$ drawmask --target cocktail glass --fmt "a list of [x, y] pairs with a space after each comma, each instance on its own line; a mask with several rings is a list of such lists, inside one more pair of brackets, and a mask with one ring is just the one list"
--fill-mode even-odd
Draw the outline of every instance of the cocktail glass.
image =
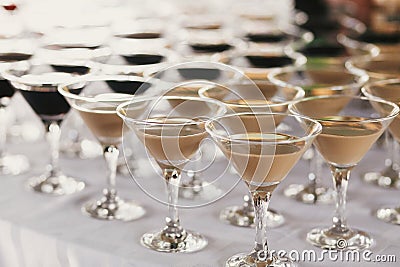
[[289, 106], [289, 110], [294, 114], [303, 115], [317, 120], [322, 126], [322, 132], [315, 140], [315, 145], [331, 169], [336, 196], [336, 206], [332, 226], [312, 229], [307, 235], [307, 241], [315, 246], [327, 249], [366, 249], [372, 245], [373, 240], [368, 233], [349, 227], [346, 222], [345, 212], [347, 188], [351, 170], [356, 166], [392, 121], [399, 114], [399, 109], [396, 104], [382, 100], [356, 96], [321, 96], [305, 98]]

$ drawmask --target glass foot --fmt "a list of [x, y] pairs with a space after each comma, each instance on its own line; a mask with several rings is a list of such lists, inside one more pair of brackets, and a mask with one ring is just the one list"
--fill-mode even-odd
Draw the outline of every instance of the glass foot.
[[66, 142], [62, 145], [61, 143], [60, 152], [67, 156], [72, 158], [76, 158], [76, 157], [84, 159], [97, 157], [102, 155], [102, 150], [101, 146], [97, 143], [93, 141], [85, 139], [84, 140], [80, 140], [75, 142]]
[[115, 190], [110, 190], [104, 189], [104, 196], [99, 200], [86, 203], [82, 208], [82, 212], [92, 217], [97, 219], [108, 220], [115, 220], [128, 221], [135, 220], [141, 217], [145, 214], [145, 210], [134, 202], [132, 201], [124, 201], [118, 197]]
[[[254, 227], [254, 211], [248, 211], [248, 208], [241, 206], [232, 206], [228, 207], [221, 211], [220, 216], [220, 220], [235, 226], [246, 227]], [[275, 228], [281, 226], [285, 221], [284, 217], [276, 211], [269, 209], [267, 215], [267, 226], [270, 228]]]
[[73, 178], [63, 175], [51, 176], [47, 176], [43, 175], [43, 176], [31, 178], [28, 182], [29, 187], [35, 191], [40, 193], [52, 195], [67, 195], [75, 193], [80, 191], [84, 189], [85, 185], [83, 182], [78, 181]]
[[0, 158], [0, 175], [18, 175], [25, 172], [29, 169], [30, 165], [28, 160], [26, 156], [20, 155], [6, 155]]
[[225, 266], [228, 267], [270, 267], [293, 267], [298, 266], [288, 258], [282, 257], [279, 258], [275, 257], [265, 259], [262, 255], [257, 256], [257, 253], [253, 253], [249, 255], [244, 253], [240, 253], [233, 256], [228, 259]]
[[400, 225], [400, 205], [399, 207], [389, 208], [380, 208], [376, 213], [377, 218], [384, 221], [388, 223], [399, 225]]
[[144, 234], [141, 240], [141, 244], [146, 247], [160, 252], [176, 253], [183, 252], [183, 253], [194, 252], [202, 249], [209, 243], [205, 237], [198, 233], [193, 232], [186, 230], [185, 232], [185, 236], [180, 239], [173, 242], [170, 238], [164, 236], [162, 231], [156, 231], [149, 233]]
[[179, 197], [186, 199], [192, 200], [201, 199], [207, 200], [210, 199], [214, 199], [222, 194], [222, 190], [212, 184], [208, 183], [208, 182], [196, 180], [192, 181], [188, 182], [189, 183], [184, 183], [180, 186], [179, 193]]
[[399, 172], [392, 167], [394, 166], [388, 166], [386, 169], [381, 172], [371, 172], [365, 173], [363, 177], [362, 177], [365, 182], [376, 185], [380, 187], [387, 188], [395, 188], [400, 189], [400, 185]]
[[362, 231], [355, 229], [349, 229], [344, 232], [336, 231], [332, 228], [326, 229], [315, 228], [307, 234], [307, 241], [313, 245], [325, 249], [330, 249], [341, 250], [345, 249], [354, 250], [360, 250], [368, 248], [372, 245], [373, 239], [366, 233]]
[[284, 190], [284, 195], [306, 204], [313, 204], [317, 203], [326, 204], [330, 204], [334, 202], [334, 191], [330, 188], [325, 187], [321, 186], [317, 186], [314, 191], [311, 185], [306, 185], [308, 186], [297, 184], [292, 184]]

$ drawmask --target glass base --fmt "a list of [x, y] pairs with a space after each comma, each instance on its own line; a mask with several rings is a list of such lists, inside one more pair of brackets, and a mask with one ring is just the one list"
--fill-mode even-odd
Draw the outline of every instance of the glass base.
[[94, 218], [104, 220], [113, 220], [130, 221], [135, 220], [141, 217], [145, 214], [145, 210], [143, 208], [132, 201], [125, 201], [119, 198], [116, 194], [116, 190], [110, 190], [104, 189], [104, 196], [99, 200], [86, 203], [82, 208], [82, 212]]
[[399, 172], [394, 169], [393, 166], [388, 166], [386, 169], [381, 172], [371, 172], [365, 173], [363, 177], [362, 177], [365, 182], [376, 185], [383, 188], [395, 188], [400, 189], [400, 183]]
[[31, 178], [28, 182], [29, 187], [35, 191], [40, 193], [52, 195], [67, 195], [75, 193], [80, 191], [84, 189], [85, 185], [83, 182], [75, 180], [74, 178], [65, 176], [65, 175], [60, 174], [56, 176], [47, 176], [43, 175], [39, 177], [35, 177]]
[[144, 234], [141, 239], [141, 244], [146, 247], [160, 252], [175, 253], [185, 253], [194, 252], [203, 249], [208, 243], [207, 239], [203, 236], [201, 234], [186, 230], [186, 236], [179, 241], [173, 242], [163, 237], [162, 231], [156, 231], [149, 233]]
[[343, 232], [336, 231], [332, 228], [326, 229], [315, 228], [307, 234], [307, 241], [313, 245], [319, 247], [323, 249], [330, 249], [341, 250], [345, 249], [352, 250], [360, 250], [369, 248], [373, 243], [373, 239], [366, 233], [362, 231], [355, 229], [348, 229], [347, 231]]
[[400, 205], [399, 207], [389, 208], [380, 208], [376, 213], [377, 218], [388, 223], [399, 225], [400, 225]]
[[246, 253], [241, 253], [233, 256], [228, 259], [225, 265], [227, 267], [282, 267], [293, 267], [298, 266], [288, 258], [282, 257], [279, 258], [275, 257], [270, 258], [265, 260], [263, 259], [255, 259], [252, 255], [244, 254]]
[[189, 181], [191, 182], [181, 184], [179, 191], [179, 195], [182, 199], [195, 200], [199, 199], [208, 200], [214, 199], [221, 195], [222, 194], [222, 190], [215, 186], [209, 183], [204, 181], [195, 180], [193, 181]]
[[23, 173], [29, 170], [30, 165], [28, 160], [26, 156], [20, 155], [4, 155], [4, 156], [0, 158], [0, 175], [18, 175]]
[[[248, 208], [241, 206], [233, 206], [225, 208], [221, 211], [220, 216], [220, 220], [232, 225], [236, 226], [245, 227], [254, 227], [254, 211], [248, 211]], [[285, 221], [284, 217], [276, 211], [269, 209], [267, 215], [267, 227], [271, 228], [275, 228], [281, 226]]]
[[284, 190], [284, 195], [306, 204], [316, 204], [314, 203], [329, 204], [334, 203], [334, 191], [330, 188], [325, 187], [321, 186], [317, 186], [314, 191], [311, 185], [306, 185], [308, 186], [297, 184], [293, 184], [289, 186]]
[[60, 151], [63, 154], [69, 157], [74, 158], [80, 158], [85, 159], [90, 158], [94, 158], [102, 155], [102, 148], [99, 144], [94, 141], [93, 141], [85, 139], [74, 142], [70, 141], [71, 142], [66, 142], [63, 144], [61, 144]]

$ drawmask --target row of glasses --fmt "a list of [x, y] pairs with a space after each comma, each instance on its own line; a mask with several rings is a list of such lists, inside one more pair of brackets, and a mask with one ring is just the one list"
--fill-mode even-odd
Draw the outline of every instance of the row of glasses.
[[[359, 93], [360, 89], [368, 80], [368, 76], [365, 72], [359, 71], [349, 71], [342, 67], [338, 66], [336, 62], [330, 63], [328, 62], [320, 66], [308, 65], [302, 68], [283, 70], [278, 70], [271, 73], [268, 77], [272, 83], [279, 87], [285, 88], [289, 86], [299, 86], [304, 89], [306, 97], [337, 95], [355, 95]], [[321, 175], [322, 161], [313, 145], [306, 154], [310, 161], [310, 169], [307, 177], [309, 182], [305, 185], [299, 184], [293, 184], [284, 190], [285, 195], [303, 203], [311, 204], [318, 203], [333, 203], [333, 195], [330, 189], [320, 184]]]
[[[376, 81], [368, 84], [361, 89], [364, 95], [371, 99], [376, 98], [384, 99], [390, 101], [399, 105], [400, 101], [400, 79], [390, 79], [386, 80]], [[376, 211], [376, 216], [380, 219], [386, 222], [399, 225], [400, 223], [400, 207], [399, 206], [395, 207], [385, 207], [381, 208]], [[399, 117], [396, 117], [390, 125], [389, 128], [390, 133], [392, 134], [397, 143], [400, 141], [400, 133], [399, 135], [400, 124]], [[397, 175], [399, 174], [398, 168], [396, 171]]]
[[[400, 57], [396, 54], [387, 54], [383, 53], [374, 58], [358, 57], [353, 58], [347, 62], [347, 68], [351, 70], [361, 70], [367, 72], [370, 78], [370, 81], [373, 82], [388, 79], [400, 78], [400, 73], [398, 69], [400, 62]], [[388, 130], [385, 134], [385, 143], [388, 154], [386, 157], [384, 162], [385, 168], [380, 171], [368, 171], [363, 176], [363, 180], [369, 183], [385, 188], [397, 188], [400, 186], [399, 177], [399, 169], [398, 162], [396, 162], [396, 158], [399, 151], [396, 148], [397, 144]]]

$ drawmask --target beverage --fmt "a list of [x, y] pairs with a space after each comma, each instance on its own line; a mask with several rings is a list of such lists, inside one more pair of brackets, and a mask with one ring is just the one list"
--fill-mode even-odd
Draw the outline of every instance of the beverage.
[[282, 33], [249, 33], [245, 36], [249, 41], [259, 43], [276, 43], [284, 41], [288, 39], [288, 36]]
[[221, 142], [220, 146], [227, 158], [232, 160], [236, 170], [249, 187], [251, 191], [256, 190], [270, 189], [282, 181], [300, 157], [304, 151], [305, 146], [305, 142], [301, 141], [285, 144], [275, 143], [284, 140], [292, 140], [298, 137], [273, 132], [269, 133], [249, 133], [245, 134], [237, 134], [230, 136], [230, 142]]
[[291, 58], [287, 56], [281, 55], [246, 55], [245, 57], [248, 61], [251, 66], [258, 68], [273, 68], [284, 67], [289, 65], [294, 64], [294, 59]]
[[348, 56], [348, 54], [345, 48], [341, 45], [337, 43], [311, 43], [310, 45], [306, 47], [301, 51], [305, 56], [312, 57], [339, 57]]
[[[144, 127], [146, 128], [136, 129], [138, 137], [140, 138], [149, 152], [161, 166], [168, 168], [183, 166], [198, 151], [201, 141], [205, 138], [207, 134], [204, 128], [204, 123], [190, 119], [182, 118], [175, 118], [159, 117], [145, 120], [148, 123], [157, 123], [158, 125], [154, 125], [149, 124]], [[175, 124], [183, 124], [179, 127]]]
[[90, 72], [90, 68], [86, 66], [73, 65], [69, 65], [59, 64], [54, 63], [49, 65], [57, 72], [60, 72], [67, 73], [75, 75], [84, 75], [89, 73]]
[[[9, 63], [26, 60], [28, 60], [33, 56], [30, 54], [20, 53], [16, 53], [14, 52], [12, 53], [0, 53], [0, 64], [5, 63]], [[11, 97], [14, 95], [15, 91], [14, 87], [9, 83], [9, 81], [1, 79], [1, 76], [0, 79], [0, 98], [7, 97]]]
[[140, 81], [136, 81], [116, 80], [107, 80], [106, 82], [107, 84], [114, 92], [124, 94], [135, 94], [139, 88], [142, 93], [151, 87], [151, 84], [147, 82]]
[[7, 97], [12, 97], [14, 95], [15, 91], [15, 90], [7, 80], [0, 80], [0, 98]]
[[379, 122], [373, 122], [363, 123], [364, 118], [359, 117], [341, 116], [331, 116], [329, 117], [319, 119], [319, 121], [323, 127], [322, 133], [316, 138], [316, 145], [320, 153], [327, 161], [336, 165], [351, 166], [356, 165], [380, 136], [384, 130], [382, 126]]
[[17, 5], [13, 3], [6, 3], [8, 4], [3, 4], [3, 8], [7, 11], [10, 11], [11, 12], [16, 10], [17, 9]]
[[162, 34], [157, 32], [142, 32], [140, 33], [120, 34], [115, 35], [116, 37], [132, 39], [157, 39], [162, 37]]
[[122, 135], [123, 120], [116, 114], [116, 106], [110, 103], [108, 107], [107, 104], [95, 103], [90, 103], [88, 102], [81, 105], [78, 101], [74, 106], [78, 111], [85, 123], [92, 132], [98, 139], [100, 143], [108, 145], [112, 144], [116, 145], [120, 143], [120, 139]]
[[[372, 95], [373, 96], [378, 97], [397, 104], [399, 107], [400, 105], [400, 83], [398, 82], [393, 82], [387, 83], [383, 82], [380, 84], [372, 84], [366, 88], [367, 93]], [[400, 142], [400, 118], [398, 115], [392, 122], [389, 126], [389, 130], [395, 139], [399, 142]]]
[[190, 47], [195, 51], [193, 52], [204, 53], [218, 53], [223, 52], [232, 48], [232, 45], [231, 45], [227, 43], [219, 43], [211, 44], [203, 43], [192, 43], [194, 44], [190, 44]]
[[27, 84], [25, 85], [18, 86], [22, 95], [39, 117], [44, 121], [51, 120], [62, 120], [65, 114], [70, 110], [70, 106], [62, 95], [58, 93], [56, 86], [64, 81], [68, 81], [74, 75], [66, 73], [44, 73], [39, 75], [33, 74], [29, 74], [21, 76], [20, 80], [22, 84]]
[[60, 95], [57, 91], [51, 90], [46, 91], [46, 88], [43, 88], [43, 91], [38, 91], [22, 90], [20, 91], [22, 95], [29, 104], [36, 114], [44, 120], [51, 120], [51, 117], [57, 117], [56, 120], [61, 120], [64, 116], [70, 109], [69, 105], [66, 101], [63, 96]]
[[200, 79], [211, 80], [211, 81], [215, 80], [220, 77], [221, 73], [222, 72], [218, 69], [208, 68], [180, 68], [179, 67], [178, 72], [183, 78], [188, 79]]
[[156, 64], [161, 62], [166, 59], [163, 57], [165, 56], [154, 54], [130, 54], [128, 55], [122, 55], [126, 62], [133, 65], [141, 65]]
[[7, 62], [14, 62], [18, 61], [29, 60], [32, 56], [32, 54], [21, 53], [15, 52], [11, 52], [9, 53], [0, 53], [0, 63]]

